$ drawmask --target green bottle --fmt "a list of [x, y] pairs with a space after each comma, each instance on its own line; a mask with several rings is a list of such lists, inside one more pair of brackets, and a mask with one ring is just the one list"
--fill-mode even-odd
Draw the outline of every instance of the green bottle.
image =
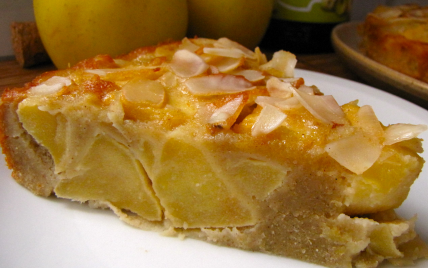
[[274, 9], [269, 27], [260, 46], [265, 49], [276, 50], [283, 49], [297, 54], [308, 53], [306, 54], [321, 53], [328, 53], [333, 52], [330, 37], [332, 29], [338, 24], [349, 20], [349, 16], [352, 0], [276, 0]]

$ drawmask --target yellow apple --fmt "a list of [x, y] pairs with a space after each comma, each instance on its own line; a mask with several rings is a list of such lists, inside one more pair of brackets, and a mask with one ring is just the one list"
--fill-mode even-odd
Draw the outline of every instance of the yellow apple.
[[188, 37], [196, 36], [217, 39], [221, 37], [227, 37], [242, 44], [252, 49], [258, 45], [262, 38], [269, 24], [273, 7], [274, 0], [188, 0], [189, 16], [189, 22]]
[[188, 21], [187, 4], [186, 0], [33, 0], [34, 11], [36, 21], [42, 41], [51, 59], [58, 68], [65, 68], [81, 60], [100, 54], [107, 54], [115, 56], [129, 52], [134, 49], [142, 46], [155, 45], [160, 42], [169, 39], [182, 39], [186, 33]]

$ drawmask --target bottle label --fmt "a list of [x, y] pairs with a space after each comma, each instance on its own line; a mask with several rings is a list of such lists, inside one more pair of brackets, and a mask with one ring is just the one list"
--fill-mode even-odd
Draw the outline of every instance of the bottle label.
[[273, 18], [278, 19], [314, 23], [338, 23], [348, 21], [352, 0], [276, 0], [274, 9]]

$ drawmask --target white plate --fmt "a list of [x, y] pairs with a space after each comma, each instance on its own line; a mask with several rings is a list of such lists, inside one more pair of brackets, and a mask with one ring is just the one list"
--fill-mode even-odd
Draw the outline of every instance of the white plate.
[[367, 82], [372, 85], [412, 101], [425, 108], [428, 108], [428, 84], [396, 71], [369, 58], [362, 54], [358, 47], [361, 39], [357, 31], [358, 24], [362, 22], [356, 22], [351, 22], [340, 24], [333, 29], [332, 34], [332, 43], [337, 54], [348, 64], [351, 69]]
[[[164, 237], [156, 233], [139, 230], [120, 221], [112, 212], [92, 209], [74, 202], [52, 198], [44, 198], [35, 196], [12, 180], [9, 171], [1, 159], [0, 171], [0, 267], [44, 268], [57, 267], [65, 268], [86, 267], [97, 268], [124, 267], [128, 268], [141, 267], [184, 267], [188, 268], [223, 267], [270, 268], [276, 267], [314, 268], [319, 266], [286, 258], [216, 246], [204, 242], [188, 239], [183, 241], [176, 238]], [[387, 93], [361, 84], [338, 78], [308, 71], [296, 70], [296, 76], [304, 77], [308, 85], [316, 84], [325, 94], [333, 94], [340, 104], [360, 98], [360, 104], [371, 104], [381, 120], [386, 124], [401, 122], [417, 124], [428, 124], [428, 112], [417, 106]], [[428, 171], [425, 170], [412, 188], [410, 195], [399, 211], [402, 216], [411, 217], [418, 212], [417, 229], [425, 241], [428, 241], [428, 196], [425, 191], [428, 187]], [[428, 261], [420, 261], [416, 267], [427, 267]], [[428, 133], [422, 133], [422, 138], [428, 139]], [[428, 160], [428, 155], [424, 152], [424, 157]]]

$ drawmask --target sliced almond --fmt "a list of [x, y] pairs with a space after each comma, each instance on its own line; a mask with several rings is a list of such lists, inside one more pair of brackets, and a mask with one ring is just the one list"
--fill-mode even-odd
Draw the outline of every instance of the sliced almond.
[[278, 51], [273, 54], [273, 58], [268, 62], [260, 66], [259, 69], [268, 72], [268, 73], [281, 78], [292, 77], [294, 77], [294, 70], [297, 63], [297, 60], [295, 55], [289, 52], [283, 51]]
[[223, 57], [236, 58], [238, 59], [246, 56], [244, 52], [236, 48], [213, 48], [205, 47], [203, 50], [204, 53], [210, 55], [219, 56]]
[[234, 48], [238, 49], [244, 53], [246, 57], [253, 59], [256, 59], [255, 53], [242, 45], [227, 38], [223, 38], [225, 37], [218, 39], [213, 45], [218, 48]]
[[165, 91], [164, 87], [160, 82], [146, 79], [144, 78], [138, 78], [133, 80], [132, 80], [123, 86], [122, 91], [122, 96], [128, 101], [132, 103], [141, 104], [146, 104], [158, 106], [162, 104], [165, 98]]
[[256, 59], [258, 64], [261, 65], [262, 65], [268, 62], [267, 59], [266, 55], [263, 53], [261, 51], [259, 47], [256, 47], [255, 52], [255, 57]]
[[255, 102], [260, 106], [264, 107], [268, 104], [276, 107], [283, 111], [290, 110], [302, 107], [301, 103], [299, 101], [296, 97], [291, 97], [286, 99], [267, 96], [257, 96]]
[[184, 82], [190, 92], [196, 95], [215, 95], [236, 93], [251, 90], [257, 88], [251, 84], [251, 82], [246, 79], [242, 76], [229, 75], [225, 74], [213, 74], [211, 75], [191, 78]]
[[273, 131], [279, 127], [282, 123], [285, 120], [286, 116], [284, 113], [274, 106], [267, 104], [263, 107], [263, 108], [258, 117], [251, 130], [252, 136], [256, 136], [265, 135]]
[[323, 122], [329, 124], [345, 124], [346, 120], [345, 115], [342, 109], [331, 95], [310, 95], [297, 89], [292, 88], [294, 93], [294, 96], [298, 98], [302, 105], [314, 116]]
[[415, 138], [420, 134], [428, 129], [427, 125], [423, 125], [403, 124], [395, 124], [387, 127], [385, 131], [385, 138], [384, 145], [392, 145], [392, 144], [406, 140], [411, 140], [409, 139]]
[[372, 166], [376, 162], [380, 155], [382, 150], [382, 146], [379, 143], [373, 142], [367, 138], [360, 132], [359, 132], [354, 135], [349, 137], [338, 140], [331, 143], [327, 144], [325, 148], [328, 154], [340, 164], [344, 167], [348, 169], [356, 174], [361, 174]]
[[243, 58], [228, 58], [220, 57], [214, 61], [210, 62], [210, 64], [215, 66], [219, 71], [220, 72], [225, 73], [230, 72], [236, 69], [242, 65], [243, 63]]
[[40, 84], [29, 89], [29, 93], [31, 94], [38, 95], [47, 95], [56, 93], [62, 89], [63, 87], [71, 85], [72, 81], [68, 77], [54, 76]]
[[384, 131], [381, 124], [378, 119], [374, 111], [371, 106], [367, 105], [364, 105], [358, 110], [357, 115], [358, 120], [357, 121], [356, 126], [360, 128], [364, 133], [373, 137], [379, 138], [383, 138], [384, 136]]
[[208, 70], [209, 66], [203, 59], [196, 54], [187, 50], [179, 50], [175, 52], [170, 64], [170, 66], [174, 73], [182, 77], [192, 77], [197, 76], [203, 73]]
[[246, 79], [251, 82], [257, 82], [263, 80], [265, 77], [262, 72], [255, 70], [247, 69], [249, 70], [244, 70], [234, 71], [230, 74], [236, 75], [240, 75], [244, 77]]
[[201, 47], [195, 44], [190, 40], [186, 37], [182, 40], [182, 42], [179, 46], [179, 50], [187, 50], [191, 52], [195, 52]]
[[285, 98], [283, 99], [289, 98], [292, 96], [293, 92], [291, 88], [291, 84], [289, 83], [283, 82], [279, 79], [275, 77], [271, 77], [266, 83], [266, 87], [271, 97], [280, 98]]
[[216, 124], [227, 121], [230, 118], [234, 115], [235, 115], [238, 109], [241, 105], [243, 101], [243, 97], [241, 94], [240, 96], [228, 102], [220, 108], [216, 109], [207, 122], [211, 124]]

